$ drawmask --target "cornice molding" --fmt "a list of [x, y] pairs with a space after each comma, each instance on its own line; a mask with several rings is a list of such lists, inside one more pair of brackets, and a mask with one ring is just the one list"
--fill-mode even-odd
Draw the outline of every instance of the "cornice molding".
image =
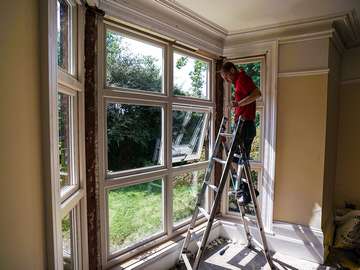
[[328, 69], [316, 69], [312, 70], [295, 71], [289, 72], [282, 72], [278, 73], [278, 78], [291, 77], [309, 76], [319, 75], [328, 74], [330, 70]]
[[224, 38], [228, 35], [228, 31], [226, 29], [219, 25], [207, 19], [193, 11], [181, 5], [175, 1], [167, 0], [154, 0], [158, 3], [166, 7], [180, 15], [185, 17], [193, 22], [198, 24], [202, 26], [206, 29], [223, 38]]
[[[223, 47], [223, 42], [224, 38], [208, 32], [200, 31], [198, 23], [192, 28], [185, 25], [171, 24], [165, 19], [161, 19], [161, 14], [157, 14], [156, 10], [151, 10], [134, 5], [132, 1], [106, 0], [99, 0], [99, 8], [106, 12], [106, 17], [111, 17], [117, 20], [126, 22], [150, 31], [165, 35], [175, 40], [179, 40], [183, 44], [189, 44], [189, 47], [198, 48], [216, 55], [221, 55]], [[174, 14], [166, 14], [170, 16]], [[197, 34], [201, 32], [201, 36]]]
[[[260, 41], [265, 42], [277, 40], [281, 44], [324, 38], [331, 38], [341, 54], [346, 49], [360, 44], [360, 24], [356, 11], [352, 10], [321, 16], [258, 27], [251, 28], [240, 30], [230, 31], [196, 13], [180, 4], [175, 0], [154, 0], [151, 8], [132, 1], [118, 0], [88, 0], [98, 2], [101, 9], [105, 10], [108, 16], [112, 17], [160, 34], [169, 36], [175, 40], [217, 55], [222, 55], [223, 51], [240, 44], [248, 43], [249, 44]], [[169, 20], [168, 18], [174, 18], [174, 21]]]

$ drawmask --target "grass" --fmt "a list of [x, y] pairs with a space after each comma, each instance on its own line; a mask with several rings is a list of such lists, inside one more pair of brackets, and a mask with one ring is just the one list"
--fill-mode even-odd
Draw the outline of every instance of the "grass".
[[[110, 191], [108, 195], [109, 215], [109, 228], [110, 252], [122, 249], [154, 234], [163, 231], [162, 204], [162, 179], [154, 181], [120, 188]], [[173, 182], [173, 217], [174, 225], [190, 217], [194, 208], [198, 190], [203, 180], [204, 170], [187, 173], [174, 177]]]

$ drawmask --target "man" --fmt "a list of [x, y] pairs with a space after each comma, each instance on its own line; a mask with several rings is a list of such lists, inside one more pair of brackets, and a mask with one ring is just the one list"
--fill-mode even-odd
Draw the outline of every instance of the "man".
[[[256, 136], [255, 117], [256, 111], [256, 101], [261, 95], [261, 93], [252, 80], [242, 69], [237, 69], [235, 65], [231, 62], [225, 62], [222, 67], [220, 72], [223, 79], [229, 83], [233, 83], [235, 88], [235, 100], [231, 101], [231, 106], [235, 108], [235, 123], [241, 118], [244, 119], [243, 131], [241, 135], [241, 141], [246, 153], [246, 158], [250, 157], [251, 146], [255, 136]], [[248, 204], [251, 200], [247, 184], [243, 183], [240, 186], [240, 190], [237, 195], [239, 203], [242, 205]]]

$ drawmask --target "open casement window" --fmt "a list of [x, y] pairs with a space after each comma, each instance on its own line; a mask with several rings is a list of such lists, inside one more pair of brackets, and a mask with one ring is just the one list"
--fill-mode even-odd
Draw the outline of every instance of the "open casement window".
[[[264, 94], [263, 94], [261, 98], [256, 101], [256, 113], [255, 117], [256, 135], [252, 144], [250, 155], [250, 163], [252, 170], [252, 176], [254, 180], [256, 188], [261, 191], [263, 174], [263, 166], [264, 132], [264, 124], [263, 122], [265, 109]], [[255, 57], [253, 58], [240, 59], [233, 61], [238, 69], [243, 69], [252, 79], [258, 89], [263, 93], [264, 93], [265, 63], [265, 57]], [[234, 196], [226, 196], [225, 203], [225, 209], [223, 208], [226, 215], [239, 215], [239, 210], [236, 202]], [[252, 204], [245, 207], [245, 213], [251, 217], [254, 217], [255, 213]], [[231, 120], [231, 128], [234, 128], [234, 110], [230, 110], [228, 113]], [[234, 98], [234, 92], [235, 90], [233, 85], [231, 85], [231, 97], [229, 97], [229, 101]], [[228, 189], [232, 188], [231, 180], [229, 179]], [[258, 198], [259, 205], [261, 205], [261, 192]]]
[[174, 166], [197, 161], [203, 161], [207, 160], [208, 154], [208, 141], [207, 137], [208, 133], [208, 118], [209, 113], [200, 111], [182, 110], [175, 107], [172, 113], [172, 161]]
[[[178, 48], [166, 40], [106, 20], [99, 26], [99, 56], [98, 63], [103, 63], [99, 68], [99, 99], [100, 193], [100, 211], [102, 248], [101, 252], [102, 264], [104, 268], [110, 267], [154, 246], [169, 240], [184, 231], [191, 218], [195, 205], [197, 192], [203, 180], [213, 139], [213, 114], [214, 108], [212, 87], [213, 73], [213, 60], [196, 54], [182, 48]], [[207, 195], [203, 203], [206, 210], [212, 195]], [[203, 222], [206, 218], [199, 216], [198, 223]]]

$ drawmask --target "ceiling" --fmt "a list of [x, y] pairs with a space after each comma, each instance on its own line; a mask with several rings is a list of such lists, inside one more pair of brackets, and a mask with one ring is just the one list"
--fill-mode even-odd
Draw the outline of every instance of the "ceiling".
[[211, 0], [172, 0], [171, 2], [182, 6], [194, 12], [208, 20], [220, 26], [230, 32], [240, 32], [249, 29], [262, 27], [294, 21], [303, 20], [316, 17], [329, 15], [355, 9], [358, 16], [360, 16], [360, 0], [223, 0], [219, 1]]

